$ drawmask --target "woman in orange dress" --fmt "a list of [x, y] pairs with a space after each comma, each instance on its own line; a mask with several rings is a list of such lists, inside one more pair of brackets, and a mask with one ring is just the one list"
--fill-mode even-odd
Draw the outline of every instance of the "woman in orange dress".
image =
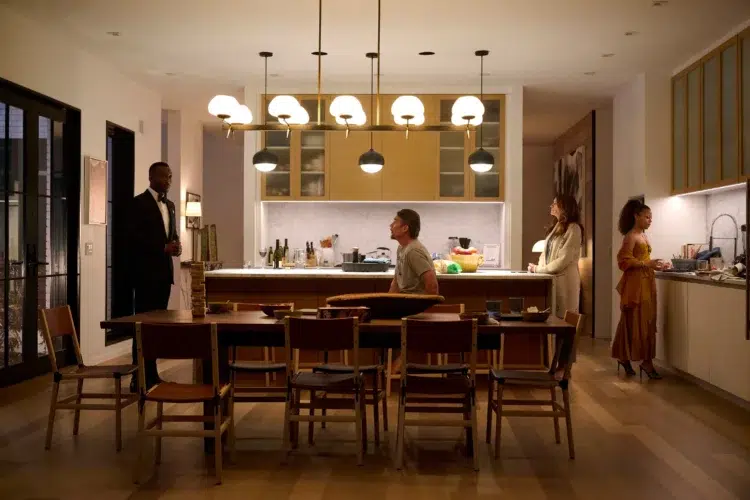
[[650, 208], [638, 200], [630, 200], [622, 209], [619, 220], [619, 230], [624, 237], [617, 258], [619, 269], [623, 271], [623, 275], [617, 286], [621, 299], [620, 303], [621, 315], [612, 346], [612, 357], [618, 360], [618, 369], [622, 365], [627, 375], [636, 375], [630, 361], [641, 361], [640, 368], [641, 373], [645, 372], [651, 380], [662, 378], [656, 371], [652, 362], [656, 352], [656, 285], [654, 271], [662, 269], [666, 266], [661, 260], [651, 259], [651, 247], [645, 232], [651, 225], [652, 217]]

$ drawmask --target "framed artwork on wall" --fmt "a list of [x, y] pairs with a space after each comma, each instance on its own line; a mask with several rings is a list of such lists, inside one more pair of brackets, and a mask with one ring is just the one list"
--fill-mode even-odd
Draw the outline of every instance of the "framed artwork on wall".
[[108, 165], [107, 161], [86, 156], [84, 165], [85, 187], [85, 202], [86, 224], [93, 225], [106, 225], [107, 221], [107, 175]]

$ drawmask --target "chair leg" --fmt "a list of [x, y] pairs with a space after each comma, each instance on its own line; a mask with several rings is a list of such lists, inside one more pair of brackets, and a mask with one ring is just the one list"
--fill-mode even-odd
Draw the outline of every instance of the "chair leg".
[[[313, 447], [314, 444], [314, 421], [310, 420], [308, 424], [308, 444]], [[311, 409], [310, 407], [309, 414], [312, 418], [315, 414], [314, 406], [316, 401], [316, 391], [312, 390], [310, 392], [310, 403]]]
[[[74, 419], [73, 434], [74, 436], [78, 435], [79, 430], [80, 412], [80, 408], [76, 408], [74, 412]], [[77, 390], [76, 405], [81, 405], [81, 396], [83, 388], [83, 379], [79, 379], [77, 383]]]
[[373, 387], [372, 391], [373, 413], [373, 426], [374, 442], [376, 447], [380, 447], [380, 435], [379, 410], [378, 406], [379, 400], [379, 392], [378, 379], [379, 375], [376, 371], [373, 375]]
[[[404, 450], [405, 428], [405, 407], [406, 399], [405, 394], [401, 394], [399, 400], [397, 430], [396, 457], [396, 467], [399, 471], [403, 468]], [[401, 388], [401, 392], [405, 389]]]
[[473, 451], [473, 465], [475, 471], [479, 471], [479, 467], [478, 432], [477, 415], [476, 400], [476, 394], [472, 393], [470, 404], [471, 406], [470, 413], [471, 411], [471, 423]]
[[360, 408], [362, 425], [360, 431], [362, 438], [361, 444], [364, 453], [367, 453], [368, 441], [367, 416], [366, 407], [366, 400], [367, 394], [365, 385], [363, 380], [361, 383], [359, 394], [360, 400]]
[[59, 382], [54, 382], [52, 390], [52, 394], [51, 398], [47, 431], [45, 445], [45, 449], [49, 450], [51, 446], [51, 442], [52, 438], [55, 419], [57, 401], [59, 390]]
[[138, 448], [137, 457], [134, 469], [134, 475], [133, 479], [134, 483], [139, 484], [143, 460], [143, 456], [145, 451], [145, 444], [146, 437], [144, 433], [145, 423], [145, 402], [140, 400], [138, 402], [138, 420], [137, 443]]
[[[559, 418], [556, 413], [553, 417], [554, 425], [555, 438], [556, 444], [561, 444], [560, 428], [559, 423]], [[556, 392], [555, 388], [551, 388], [550, 391], [553, 412], [557, 412], [556, 401]]]
[[114, 379], [115, 389], [115, 397], [116, 437], [116, 450], [117, 452], [121, 451], [122, 445], [122, 430], [121, 407], [121, 398], [122, 394], [121, 379], [118, 377]]
[[489, 376], [488, 379], [487, 412], [486, 421], [486, 443], [491, 444], [492, 423], [493, 413], [493, 390], [494, 382], [491, 376]]
[[361, 393], [361, 388], [357, 388], [355, 392], [354, 404], [355, 408], [355, 428], [357, 452], [357, 466], [363, 466], [363, 447], [362, 438], [363, 414], [361, 401], [363, 397]]
[[385, 383], [386, 391], [386, 395], [390, 397], [391, 391], [391, 382], [392, 372], [393, 354], [392, 349], [389, 348], [387, 351], [386, 362], [386, 367], [385, 365], [386, 373], [386, 379]]
[[387, 403], [388, 397], [386, 388], [388, 385], [388, 381], [386, 378], [385, 371], [380, 372], [382, 390], [381, 394], [382, 404], [383, 428], [386, 433], [388, 430], [388, 410]]
[[569, 451], [569, 455], [570, 459], [575, 459], [575, 456], [571, 413], [569, 395], [568, 388], [562, 390], [565, 415], [567, 431], [567, 435]]
[[284, 454], [283, 463], [286, 464], [288, 460], [288, 456], [291, 451], [291, 420], [290, 422], [293, 393], [293, 389], [287, 389], [287, 394], [285, 403], [283, 433], [283, 450]]
[[228, 406], [228, 412], [230, 420], [230, 424], [228, 430], [228, 441], [230, 462], [234, 463], [236, 459], [236, 441], [234, 411], [234, 377], [232, 376], [232, 381], [230, 388]]
[[[291, 426], [292, 430], [292, 448], [296, 450], [299, 446], [300, 421], [293, 421]], [[301, 390], [297, 389], [294, 392], [294, 405], [292, 411], [293, 415], [298, 416], [300, 415], [301, 395]]]
[[216, 484], [222, 484], [223, 455], [222, 442], [222, 433], [221, 429], [222, 419], [222, 401], [218, 401], [214, 406], [214, 442], [215, 448], [214, 453]]
[[[268, 364], [270, 360], [269, 348], [264, 346], [263, 351], [263, 357], [264, 363]], [[265, 386], [268, 387], [270, 386], [270, 373], [266, 372], [265, 375]]]
[[[162, 436], [157, 436], [155, 440], [155, 456], [156, 464], [161, 464]], [[156, 430], [163, 430], [163, 421], [162, 423], [163, 415], [163, 403], [158, 401], [157, 406], [157, 412], [156, 419], [157, 417]]]
[[501, 439], [502, 422], [503, 400], [503, 384], [499, 383], [497, 385], [496, 417], [496, 421], [494, 457], [495, 459], [499, 458], [500, 453]]

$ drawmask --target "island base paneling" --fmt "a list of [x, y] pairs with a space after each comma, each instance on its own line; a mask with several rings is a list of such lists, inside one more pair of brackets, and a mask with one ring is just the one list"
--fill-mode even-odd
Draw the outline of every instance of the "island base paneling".
[[[278, 277], [272, 276], [255, 277], [251, 276], [206, 276], [206, 291], [209, 302], [279, 303], [292, 301], [296, 309], [324, 307], [328, 297], [343, 294], [388, 292], [392, 276], [381, 276], [348, 278], [342, 277], [285, 277], [281, 270]], [[501, 279], [474, 278], [470, 275], [439, 277], [440, 294], [444, 296], [447, 303], [463, 303], [467, 311], [485, 310], [487, 300], [503, 300], [503, 311], [508, 312], [508, 299], [512, 297], [523, 297], [525, 307], [535, 306], [542, 310], [552, 306], [552, 280], [505, 277]], [[510, 337], [505, 339], [503, 358], [504, 366], [510, 368], [537, 368], [546, 365], [547, 345], [544, 335]], [[243, 349], [241, 360], [251, 355], [257, 360], [261, 349]], [[362, 362], [372, 363], [375, 353], [363, 353]], [[309, 355], [301, 357], [301, 361], [316, 361]]]

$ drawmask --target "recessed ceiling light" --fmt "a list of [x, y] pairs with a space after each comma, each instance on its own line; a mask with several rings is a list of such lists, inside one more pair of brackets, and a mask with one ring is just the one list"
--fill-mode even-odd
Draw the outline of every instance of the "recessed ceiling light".
[[626, 36], [634, 36], [639, 34], [639, 32], [637, 31], [627, 31], [623, 34]]
[[117, 37], [121, 36], [121, 32], [117, 31], [109, 31], [105, 34], [115, 37]]
[[435, 52], [431, 51], [423, 51], [418, 53], [420, 54], [418, 55], [423, 56], [430, 56], [435, 55]]
[[652, 6], [655, 7], [660, 7], [665, 6], [668, 4], [668, 0], [652, 0]]
[[610, 58], [615, 56], [615, 54], [613, 53], [604, 53], [600, 56], [603, 58]]
[[586, 76], [593, 76], [597, 73], [593, 71], [590, 71], [582, 73]]

